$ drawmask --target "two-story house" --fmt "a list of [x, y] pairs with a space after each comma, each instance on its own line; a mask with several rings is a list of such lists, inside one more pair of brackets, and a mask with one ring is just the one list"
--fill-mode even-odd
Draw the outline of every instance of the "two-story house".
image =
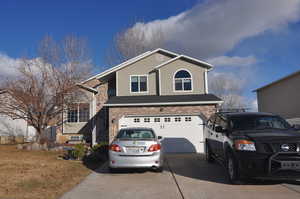
[[94, 76], [78, 85], [84, 90], [86, 100], [77, 103], [65, 116], [65, 121], [63, 130], [58, 134], [59, 140], [67, 140], [71, 136], [76, 136], [78, 132], [92, 134], [92, 141], [97, 142], [104, 140], [111, 141], [119, 129], [129, 127], [146, 127], [153, 128], [157, 134], [164, 137], [163, 142], [164, 147], [167, 152], [203, 152], [204, 148], [203, 131], [203, 126], [205, 119], [215, 112], [217, 107], [222, 101], [221, 99], [212, 94], [208, 94], [207, 75], [208, 71], [212, 70], [212, 65], [200, 60], [183, 55], [179, 55], [175, 53], [162, 49], [146, 52]]

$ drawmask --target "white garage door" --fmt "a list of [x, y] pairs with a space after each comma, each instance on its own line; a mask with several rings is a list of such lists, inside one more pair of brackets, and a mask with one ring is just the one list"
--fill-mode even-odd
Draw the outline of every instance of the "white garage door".
[[170, 153], [189, 153], [193, 152], [202, 153], [204, 152], [203, 127], [203, 121], [200, 116], [190, 115], [172, 115], [170, 116], [126, 116], [122, 117], [119, 121], [119, 129], [123, 128], [134, 127], [145, 127], [154, 129], [154, 130], [158, 136], [164, 136], [162, 142], [165, 152]]

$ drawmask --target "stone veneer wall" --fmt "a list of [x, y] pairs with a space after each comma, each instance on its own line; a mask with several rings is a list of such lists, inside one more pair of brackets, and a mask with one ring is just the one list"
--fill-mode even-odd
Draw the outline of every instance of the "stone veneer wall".
[[143, 115], [147, 114], [151, 115], [151, 114], [155, 115], [155, 114], [159, 115], [168, 114], [202, 114], [207, 118], [209, 118], [212, 114], [216, 112], [216, 105], [188, 105], [186, 106], [161, 106], [139, 107], [110, 107], [109, 110], [109, 142], [111, 142], [118, 130], [118, 122], [121, 117], [125, 115]]
[[[107, 141], [108, 139], [108, 133], [106, 128], [105, 130], [105, 124], [107, 116], [107, 111], [106, 113], [105, 107], [103, 107], [104, 103], [107, 101], [108, 97], [107, 93], [108, 89], [108, 82], [101, 83], [99, 80], [92, 80], [86, 83], [87, 87], [88, 86], [94, 87], [92, 86], [97, 86], [98, 93], [96, 96], [96, 119], [95, 124], [96, 122], [97, 136], [97, 141]], [[87, 124], [85, 128], [86, 129], [81, 129], [77, 132], [71, 133], [65, 134], [67, 133], [62, 133], [62, 127], [61, 125], [57, 126], [57, 138], [56, 138], [58, 143], [64, 143], [69, 140], [71, 136], [81, 134], [80, 130], [84, 130], [84, 133], [91, 136], [93, 127], [92, 126], [92, 120], [90, 120]], [[92, 100], [89, 102], [92, 103]], [[60, 120], [61, 122], [61, 117]]]
[[103, 107], [104, 103], [108, 100], [108, 87], [109, 83], [107, 82], [103, 82], [105, 83], [100, 83], [100, 84], [97, 89], [98, 90], [98, 94], [96, 96], [96, 120], [97, 138], [97, 142], [106, 141], [108, 141], [108, 129], [106, 128], [107, 124], [106, 125], [108, 115], [106, 107]]

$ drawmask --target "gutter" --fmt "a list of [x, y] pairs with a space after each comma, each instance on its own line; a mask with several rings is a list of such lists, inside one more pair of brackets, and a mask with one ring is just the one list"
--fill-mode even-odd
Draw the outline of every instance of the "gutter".
[[169, 102], [147, 103], [139, 103], [117, 104], [105, 104], [103, 105], [107, 107], [122, 106], [154, 106], [171, 105], [198, 105], [196, 104], [202, 105], [217, 104], [221, 104], [224, 102], [222, 101], [196, 101], [192, 102]]
[[95, 89], [81, 84], [76, 84], [77, 86], [88, 91], [93, 93], [96, 94], [99, 92]]

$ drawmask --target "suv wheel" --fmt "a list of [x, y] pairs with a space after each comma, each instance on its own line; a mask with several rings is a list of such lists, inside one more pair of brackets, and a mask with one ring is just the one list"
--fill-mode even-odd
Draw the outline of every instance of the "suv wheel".
[[238, 167], [236, 160], [232, 153], [229, 152], [227, 155], [227, 162], [226, 160], [227, 165], [226, 166], [229, 179], [230, 183], [235, 184], [240, 184], [240, 178], [239, 174]]
[[213, 163], [214, 162], [214, 158], [212, 157], [212, 153], [208, 143], [206, 141], [205, 148], [205, 158], [208, 163]]
[[115, 168], [110, 167], [108, 168], [109, 172], [110, 173], [117, 173], [119, 171]]

